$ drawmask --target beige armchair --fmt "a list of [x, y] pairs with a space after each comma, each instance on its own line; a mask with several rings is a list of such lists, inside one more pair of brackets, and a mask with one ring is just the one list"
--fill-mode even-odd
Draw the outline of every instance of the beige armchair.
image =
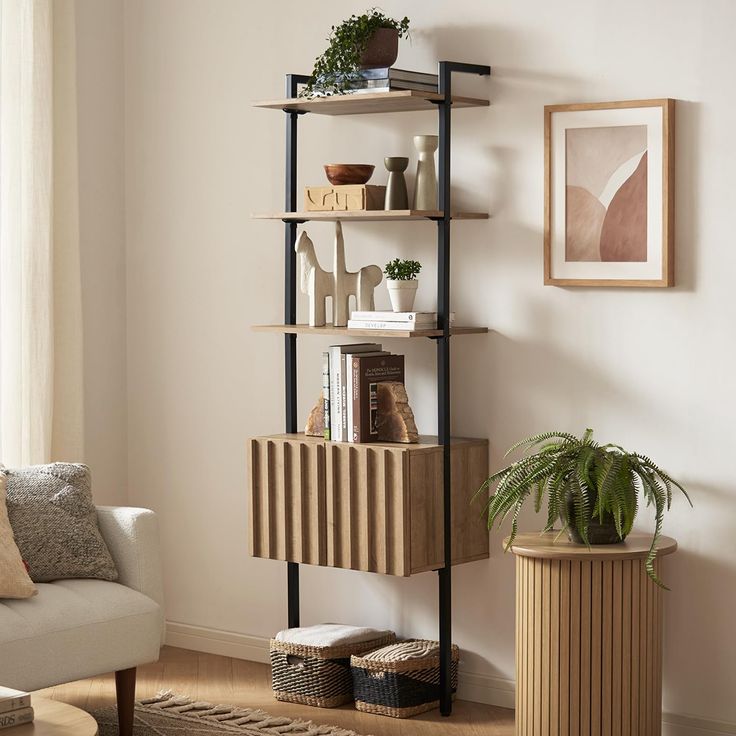
[[30, 691], [110, 672], [116, 673], [119, 724], [121, 736], [132, 736], [136, 667], [158, 659], [163, 636], [163, 596], [156, 514], [146, 509], [118, 507], [98, 507], [98, 518], [101, 531], [119, 571], [119, 580], [115, 582], [82, 579], [64, 580], [38, 584], [38, 596], [23, 600], [0, 600], [0, 684]]

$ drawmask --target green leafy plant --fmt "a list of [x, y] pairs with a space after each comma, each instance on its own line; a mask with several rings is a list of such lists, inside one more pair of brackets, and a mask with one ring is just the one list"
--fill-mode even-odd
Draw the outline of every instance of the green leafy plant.
[[398, 20], [389, 17], [375, 7], [360, 15], [352, 15], [337, 26], [332, 26], [328, 40], [330, 45], [315, 61], [311, 77], [300, 96], [344, 94], [359, 77], [360, 61], [368, 43], [375, 31], [381, 28], [396, 29], [400, 38], [408, 37], [410, 21], [408, 17]]
[[647, 573], [659, 585], [663, 587], [655, 572], [656, 545], [661, 533], [664, 514], [670, 508], [673, 487], [678, 488], [693, 505], [683, 487], [645, 455], [630, 452], [615, 444], [600, 445], [592, 439], [593, 430], [587, 429], [581, 438], [562, 432], [550, 432], [529, 437], [512, 446], [506, 454], [523, 447], [529, 454], [492, 475], [480, 489], [479, 494], [496, 484], [495, 492], [489, 497], [486, 508], [489, 529], [509, 516], [512, 520], [511, 533], [505, 548], [510, 548], [517, 534], [519, 514], [528, 496], [533, 495], [536, 512], [540, 511], [545, 493], [547, 497], [547, 518], [544, 531], [552, 531], [558, 517], [563, 525], [561, 533], [566, 531], [583, 543], [590, 544], [589, 531], [597, 525], [613, 524], [618, 540], [623, 540], [630, 532], [639, 507], [639, 494], [655, 511], [655, 530], [646, 562]]
[[399, 281], [414, 280], [419, 273], [422, 267], [418, 261], [410, 260], [403, 260], [396, 258], [385, 265], [384, 272], [388, 279]]

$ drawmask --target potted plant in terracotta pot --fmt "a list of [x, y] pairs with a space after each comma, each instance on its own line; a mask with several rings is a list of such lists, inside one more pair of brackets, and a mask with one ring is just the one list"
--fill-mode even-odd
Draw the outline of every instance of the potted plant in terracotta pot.
[[385, 265], [384, 272], [387, 278], [387, 285], [392, 306], [393, 312], [405, 312], [412, 311], [418, 285], [417, 276], [421, 270], [421, 265], [418, 261], [410, 260], [403, 260], [396, 258]]
[[376, 8], [372, 8], [361, 15], [353, 15], [336, 26], [332, 26], [328, 40], [330, 45], [315, 61], [311, 77], [301, 94], [303, 96], [342, 94], [350, 91], [352, 87], [360, 78], [360, 69], [389, 67], [397, 60], [399, 39], [408, 36], [410, 20], [406, 17], [398, 20], [389, 17]]
[[581, 439], [565, 432], [551, 432], [530, 437], [512, 446], [506, 455], [521, 447], [528, 451], [526, 456], [495, 473], [482, 486], [479, 493], [495, 485], [495, 491], [490, 497], [486, 506], [489, 528], [511, 516], [512, 526], [506, 549], [510, 548], [517, 534], [517, 522], [520, 511], [529, 496], [533, 496], [536, 512], [541, 509], [543, 497], [547, 495], [547, 518], [544, 531], [551, 531], [558, 519], [573, 542], [587, 545], [620, 543], [631, 531], [639, 506], [639, 496], [655, 509], [655, 530], [646, 564], [648, 575], [659, 584], [653, 565], [656, 554], [656, 544], [661, 532], [664, 514], [670, 508], [673, 487], [677, 488], [690, 500], [682, 486], [648, 457], [612, 444], [601, 445], [593, 440], [593, 430], [587, 429]]

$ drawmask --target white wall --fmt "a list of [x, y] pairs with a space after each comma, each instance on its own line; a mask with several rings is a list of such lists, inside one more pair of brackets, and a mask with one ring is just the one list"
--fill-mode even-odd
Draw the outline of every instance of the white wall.
[[[454, 229], [453, 299], [460, 320], [492, 326], [492, 335], [453, 340], [454, 429], [491, 438], [493, 467], [511, 441], [538, 430], [595, 428], [599, 436], [647, 452], [688, 485], [696, 504], [692, 512], [678, 498], [665, 526], [682, 546], [663, 572], [669, 584], [664, 685], [665, 710], [736, 723], [736, 650], [732, 624], [736, 595], [736, 489], [729, 455], [734, 445], [734, 274], [732, 143], [736, 114], [733, 94], [735, 5], [727, 0], [636, 0], [572, 2], [458, 0], [452, 3], [384, 0], [384, 11], [413, 19], [413, 43], [402, 43], [399, 66], [431, 70], [438, 57], [492, 64], [493, 80], [462, 80], [464, 88], [491, 96], [492, 108], [460, 111], [455, 115], [454, 177], [459, 203], [493, 213], [489, 222], [459, 223]], [[242, 2], [238, 0], [125, 0], [125, 88], [127, 289], [128, 471], [131, 503], [154, 507], [161, 515], [170, 621], [266, 638], [285, 624], [285, 565], [247, 557], [245, 438], [283, 429], [282, 338], [248, 332], [248, 325], [281, 320], [282, 226], [249, 219], [249, 213], [282, 208], [283, 114], [250, 108], [251, 100], [281, 97], [285, 72], [308, 72], [331, 24], [364, 7], [364, 3]], [[677, 288], [669, 290], [562, 289], [542, 286], [543, 105], [547, 103], [664, 97], [677, 97]], [[403, 635], [436, 635], [436, 581], [433, 573], [402, 580], [329, 569], [303, 568], [303, 621], [340, 620], [394, 628]], [[502, 534], [493, 532], [491, 560], [459, 567], [454, 574], [455, 639], [466, 651], [464, 667], [482, 687], [503, 686], [513, 677], [513, 561], [499, 551]], [[435, 116], [424, 114], [300, 120], [302, 184], [322, 181], [322, 162], [361, 160], [380, 164], [384, 155], [411, 154], [411, 134], [434, 131]], [[383, 263], [395, 254], [424, 261], [421, 306], [431, 307], [435, 234], [432, 224], [347, 225], [348, 264]], [[407, 355], [409, 389], [422, 432], [435, 428], [433, 344], [386, 343]], [[301, 339], [300, 417], [319, 390], [319, 353], [329, 340]], [[309, 226], [326, 258], [329, 226]], [[537, 528], [541, 521], [527, 516], [524, 526]]]

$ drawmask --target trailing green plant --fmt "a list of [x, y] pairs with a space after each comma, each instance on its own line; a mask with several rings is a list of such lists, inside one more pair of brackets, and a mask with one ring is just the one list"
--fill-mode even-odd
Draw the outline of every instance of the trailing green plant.
[[655, 571], [656, 546], [661, 533], [664, 514], [671, 506], [673, 486], [678, 488], [693, 506], [684, 488], [647, 456], [630, 452], [615, 444], [599, 444], [593, 440], [593, 430], [587, 428], [581, 439], [564, 432], [550, 432], [529, 437], [513, 445], [505, 455], [524, 447], [527, 455], [490, 476], [480, 489], [479, 494], [496, 484], [495, 491], [488, 499], [486, 506], [488, 529], [496, 522], [500, 525], [507, 517], [511, 517], [511, 532], [506, 545], [507, 551], [518, 533], [518, 517], [527, 498], [532, 495], [536, 512], [540, 511], [545, 493], [547, 497], [547, 518], [544, 531], [551, 531], [559, 518], [563, 526], [561, 533], [574, 529], [585, 544], [590, 544], [588, 533], [591, 523], [608, 523], [612, 518], [618, 538], [622, 541], [631, 531], [639, 506], [639, 493], [655, 513], [655, 530], [645, 564], [647, 573], [654, 582], [664, 588]]
[[396, 258], [385, 265], [384, 272], [388, 279], [399, 281], [414, 280], [419, 273], [422, 267], [418, 261], [410, 260], [403, 260]]
[[358, 16], [354, 14], [336, 26], [332, 26], [328, 39], [329, 44], [326, 50], [316, 58], [311, 77], [299, 96], [329, 95], [342, 94], [348, 91], [354, 82], [359, 79], [360, 61], [368, 43], [375, 31], [381, 28], [396, 29], [400, 38], [408, 37], [410, 20], [407, 16], [400, 20], [392, 19], [375, 7]]

